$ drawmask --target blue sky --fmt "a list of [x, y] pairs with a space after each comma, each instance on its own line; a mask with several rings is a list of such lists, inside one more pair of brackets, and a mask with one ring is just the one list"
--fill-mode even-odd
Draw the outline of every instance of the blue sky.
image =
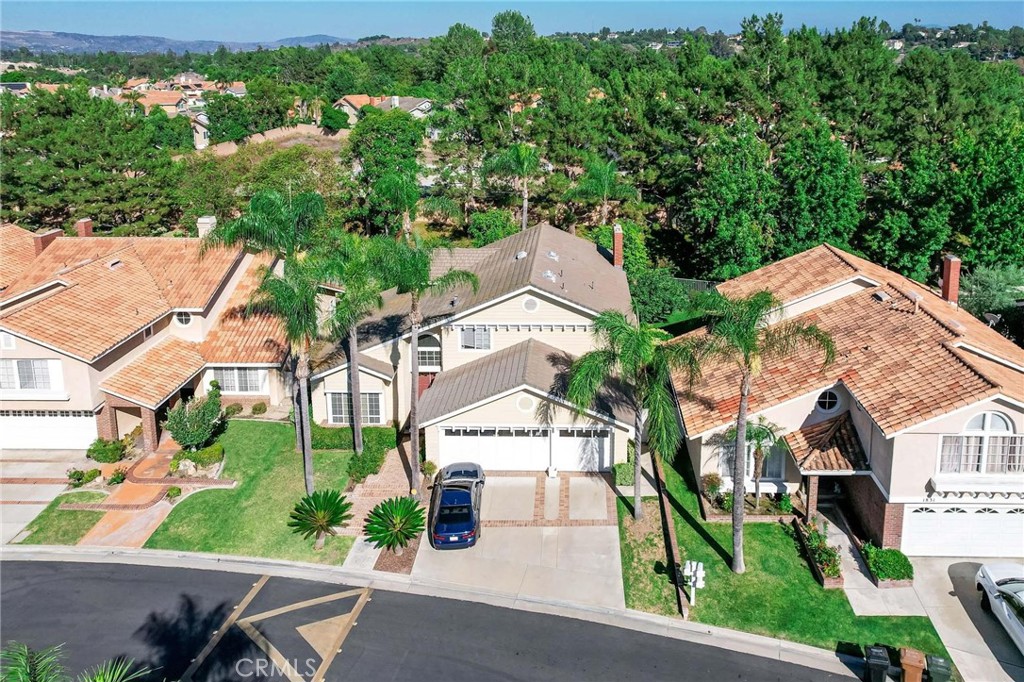
[[876, 16], [896, 27], [918, 18], [926, 24], [980, 23], [985, 20], [995, 26], [1024, 25], [1024, 2], [979, 0], [948, 2], [926, 0], [858, 2], [832, 0], [768, 2], [687, 0], [657, 1], [479, 2], [393, 2], [385, 0], [302, 2], [202, 1], [145, 2], [112, 0], [100, 3], [90, 0], [32, 1], [4, 0], [0, 9], [0, 27], [10, 30], [47, 30], [105, 35], [128, 34], [157, 35], [171, 38], [252, 41], [316, 34], [354, 38], [381, 33], [393, 36], [428, 36], [443, 33], [450, 24], [460, 21], [486, 31], [494, 14], [510, 7], [530, 15], [541, 34], [563, 31], [595, 31], [606, 25], [615, 30], [633, 27], [704, 27], [732, 32], [738, 29], [740, 19], [753, 13], [782, 12], [789, 28], [805, 23], [825, 29], [848, 25], [861, 16]]

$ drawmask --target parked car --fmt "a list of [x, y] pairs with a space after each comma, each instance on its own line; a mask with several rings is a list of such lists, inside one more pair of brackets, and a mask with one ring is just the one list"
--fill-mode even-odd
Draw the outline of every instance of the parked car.
[[1007, 632], [1018, 649], [1024, 654], [1024, 566], [1010, 563], [984, 564], [976, 575], [977, 589], [982, 592], [981, 605], [984, 610], [993, 613]]
[[480, 536], [480, 513], [482, 493], [485, 481], [485, 474], [479, 465], [472, 463], [457, 463], [444, 467], [437, 475], [432, 495], [432, 509], [429, 531], [433, 547], [437, 549], [454, 549], [474, 546]]

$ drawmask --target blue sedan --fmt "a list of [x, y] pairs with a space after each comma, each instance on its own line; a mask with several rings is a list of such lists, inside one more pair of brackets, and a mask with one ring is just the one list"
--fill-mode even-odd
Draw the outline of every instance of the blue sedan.
[[432, 511], [429, 531], [433, 546], [437, 549], [450, 549], [470, 547], [475, 545], [480, 536], [480, 506], [485, 477], [481, 467], [471, 463], [460, 463], [447, 466], [439, 472], [432, 497]]

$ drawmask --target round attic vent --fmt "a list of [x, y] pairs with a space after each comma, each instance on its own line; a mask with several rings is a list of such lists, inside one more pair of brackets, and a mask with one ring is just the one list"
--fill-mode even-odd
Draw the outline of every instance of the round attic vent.
[[517, 407], [520, 411], [528, 413], [534, 410], [536, 403], [533, 397], [524, 395], [517, 399]]
[[522, 307], [526, 312], [531, 313], [536, 312], [539, 308], [539, 302], [536, 298], [530, 297], [525, 297], [522, 303]]

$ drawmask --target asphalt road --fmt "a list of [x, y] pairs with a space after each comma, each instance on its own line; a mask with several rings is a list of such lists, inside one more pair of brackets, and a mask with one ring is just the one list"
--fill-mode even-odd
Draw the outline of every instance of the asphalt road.
[[[64, 642], [67, 666], [74, 673], [116, 656], [127, 656], [154, 670], [150, 680], [178, 680], [204, 648], [209, 650], [197, 665], [193, 680], [287, 680], [290, 676], [270, 666], [274, 652], [294, 668], [291, 680], [312, 680], [314, 670], [341, 645], [326, 671], [326, 681], [412, 680], [417, 681], [548, 680], [560, 682], [575, 680], [688, 680], [817, 681], [836, 678], [820, 671], [753, 656], [593, 623], [466, 602], [381, 591], [368, 592], [327, 583], [209, 571], [103, 564], [5, 561], [0, 564], [0, 641], [16, 640], [37, 648]], [[233, 613], [237, 617], [223, 633], [214, 634]], [[221, 637], [212, 648], [207, 645], [214, 636]]]

